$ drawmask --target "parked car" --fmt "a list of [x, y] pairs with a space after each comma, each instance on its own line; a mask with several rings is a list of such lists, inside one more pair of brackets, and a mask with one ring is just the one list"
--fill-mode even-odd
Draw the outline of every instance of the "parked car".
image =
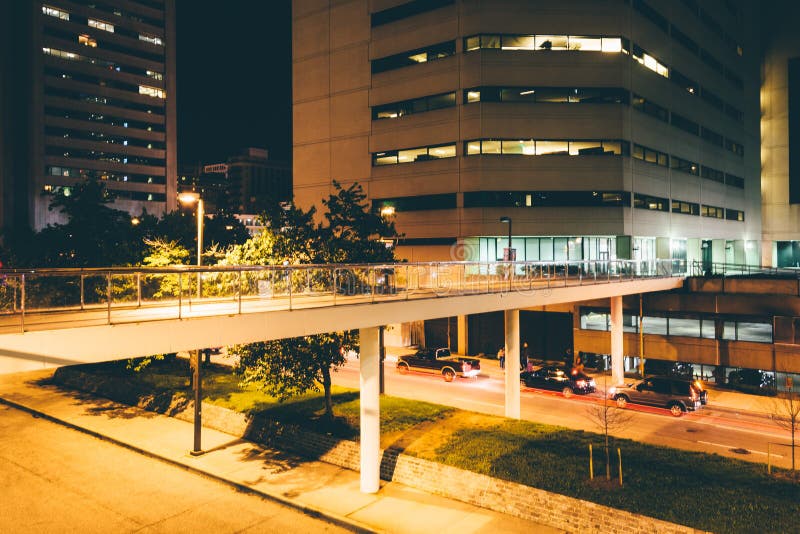
[[698, 410], [702, 405], [701, 394], [691, 381], [674, 377], [660, 376], [655, 376], [636, 382], [613, 387], [609, 389], [609, 396], [615, 400], [618, 407], [625, 408], [628, 403], [633, 403], [661, 407], [669, 409], [672, 415], [678, 417], [689, 411]]
[[520, 374], [521, 379], [527, 387], [547, 389], [561, 391], [565, 397], [569, 397], [573, 394], [584, 394], [591, 393], [596, 391], [596, 385], [594, 380], [584, 373], [574, 369], [569, 372], [566, 368], [555, 366], [534, 367], [531, 371], [526, 371]]
[[406, 374], [410, 369], [440, 374], [446, 382], [451, 382], [456, 376], [467, 377], [476, 377], [480, 372], [480, 361], [476, 359], [453, 357], [449, 349], [445, 348], [423, 348], [412, 354], [404, 355], [399, 357], [397, 363], [397, 369], [399, 373]]

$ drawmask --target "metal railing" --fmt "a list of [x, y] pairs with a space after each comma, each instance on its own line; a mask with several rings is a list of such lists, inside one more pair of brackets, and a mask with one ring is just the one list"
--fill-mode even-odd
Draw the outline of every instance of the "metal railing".
[[719, 262], [706, 262], [695, 260], [691, 263], [691, 276], [739, 276], [758, 275], [776, 277], [796, 278], [800, 277], [800, 268], [786, 267], [767, 267], [755, 265], [723, 263]]
[[442, 262], [344, 265], [239, 266], [147, 268], [0, 270], [0, 332], [66, 327], [89, 324], [112, 324], [203, 316], [369, 303], [428, 298], [510, 292], [533, 292], [561, 287], [686, 275], [686, 262], [681, 260], [638, 261], [634, 260], [531, 262]]

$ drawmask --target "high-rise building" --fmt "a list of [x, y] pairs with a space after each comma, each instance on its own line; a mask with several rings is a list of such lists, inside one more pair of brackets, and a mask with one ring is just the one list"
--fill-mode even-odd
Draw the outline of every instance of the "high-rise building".
[[800, 5], [794, 2], [773, 2], [765, 5], [763, 11], [764, 59], [762, 74], [761, 106], [762, 164], [763, 254], [766, 264], [779, 267], [800, 267], [800, 37], [794, 23], [800, 16]]
[[0, 24], [3, 36], [0, 101], [3, 117], [0, 144], [3, 204], [0, 216], [4, 227], [27, 224], [37, 229], [58, 220], [59, 214], [48, 210], [49, 198], [41, 193], [61, 191], [67, 194], [76, 182], [94, 177], [102, 181], [115, 198], [114, 207], [137, 214], [144, 208], [155, 215], [176, 208], [175, 21], [174, 0], [49, 0], [42, 1], [4, 2], [0, 8]]
[[713, 262], [760, 264], [761, 218], [759, 136], [759, 29], [753, 3], [733, 0], [427, 0], [343, 0], [339, 2], [293, 2], [293, 149], [295, 202], [304, 207], [316, 203], [331, 190], [333, 180], [363, 184], [374, 209], [391, 208], [402, 236], [398, 254], [413, 260], [442, 259], [496, 260], [503, 257], [509, 238], [517, 260], [644, 259], [671, 258]]

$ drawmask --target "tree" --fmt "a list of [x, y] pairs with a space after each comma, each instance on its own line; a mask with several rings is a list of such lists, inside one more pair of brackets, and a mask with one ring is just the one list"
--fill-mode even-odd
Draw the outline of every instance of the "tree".
[[239, 356], [239, 367], [243, 384], [258, 384], [262, 389], [282, 401], [309, 391], [319, 391], [320, 386], [324, 393], [325, 407], [324, 417], [330, 421], [334, 417], [331, 390], [331, 372], [345, 363], [345, 352], [354, 348], [353, 338], [346, 333], [334, 332], [310, 336], [255, 343], [234, 347], [233, 351]]
[[790, 381], [787, 381], [785, 392], [777, 398], [773, 400], [773, 404], [771, 417], [776, 424], [782, 428], [789, 431], [791, 435], [791, 460], [793, 477], [797, 478], [796, 461], [796, 436], [800, 428], [800, 395], [794, 390]]
[[[394, 261], [394, 253], [377, 239], [382, 236], [394, 236], [394, 225], [369, 211], [362, 188], [356, 183], [345, 189], [334, 181], [335, 193], [322, 201], [328, 210], [322, 224], [314, 225], [315, 207], [305, 211], [299, 208], [267, 207], [261, 215], [265, 228], [261, 233], [241, 245], [232, 247], [221, 264], [229, 265], [293, 265], [311, 263], [368, 263]], [[342, 352], [349, 350], [357, 344], [357, 333], [334, 332], [297, 338], [253, 343], [232, 348], [240, 357], [237, 369], [244, 383], [255, 384], [282, 400], [312, 390], [323, 390], [325, 397], [325, 417], [333, 418], [331, 395], [331, 372], [346, 362]]]
[[606, 479], [611, 480], [611, 449], [610, 436], [615, 433], [620, 431], [629, 425], [632, 420], [632, 415], [617, 407], [615, 401], [611, 399], [608, 393], [607, 382], [607, 376], [604, 376], [603, 387], [600, 392], [603, 400], [599, 404], [595, 404], [587, 408], [587, 417], [592, 424], [599, 429], [604, 438], [604, 442], [603, 446], [606, 466]]

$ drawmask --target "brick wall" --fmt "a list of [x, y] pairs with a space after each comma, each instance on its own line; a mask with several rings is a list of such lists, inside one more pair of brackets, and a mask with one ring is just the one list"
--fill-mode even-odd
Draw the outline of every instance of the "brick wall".
[[[406, 455], [394, 450], [382, 450], [381, 478], [485, 508], [548, 525], [570, 532], [587, 532], [650, 534], [677, 534], [701, 532], [691, 528], [577, 499]], [[318, 434], [258, 417], [250, 417], [218, 406], [203, 403], [203, 425], [259, 443], [356, 471], [360, 469], [359, 443]], [[90, 392], [115, 400], [189, 421], [193, 419], [193, 404], [180, 397], [162, 398], [143, 396], [136, 402], [131, 402], [129, 389], [69, 368], [59, 368], [53, 377], [56, 383], [72, 388]]]

